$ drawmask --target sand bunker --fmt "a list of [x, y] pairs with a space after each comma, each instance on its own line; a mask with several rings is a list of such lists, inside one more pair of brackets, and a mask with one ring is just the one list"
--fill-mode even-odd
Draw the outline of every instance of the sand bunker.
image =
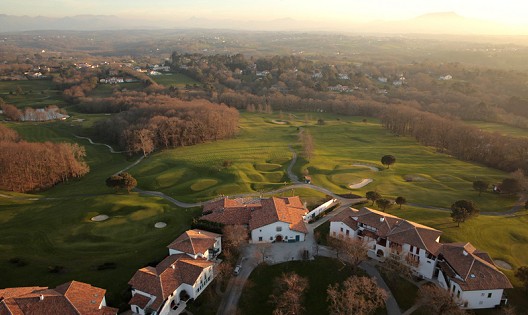
[[155, 223], [154, 227], [159, 229], [164, 228], [168, 225], [164, 222], [158, 222], [156, 223]]
[[373, 181], [373, 179], [363, 179], [358, 183], [349, 185], [348, 187], [351, 189], [358, 189], [363, 187], [367, 185]]
[[289, 123], [287, 121], [277, 120], [272, 120], [273, 123], [281, 125], [285, 125]]
[[110, 218], [109, 217], [108, 215], [98, 215], [93, 217], [92, 216], [91, 221], [98, 222], [104, 221]]
[[376, 172], [380, 170], [376, 167], [364, 164], [352, 164], [352, 166], [356, 167], [360, 167], [367, 168], [371, 170]]
[[495, 260], [494, 259], [494, 263], [499, 267], [503, 269], [510, 270], [512, 270], [513, 269], [511, 265], [508, 263], [502, 260], [497, 260], [499, 259]]

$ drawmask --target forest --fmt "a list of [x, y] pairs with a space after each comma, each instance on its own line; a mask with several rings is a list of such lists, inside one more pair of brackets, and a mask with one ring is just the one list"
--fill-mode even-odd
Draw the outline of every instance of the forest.
[[101, 137], [118, 144], [130, 154], [139, 153], [146, 155], [157, 149], [164, 149], [190, 145], [227, 138], [234, 136], [238, 129], [238, 119], [239, 115], [237, 110], [221, 104], [214, 104], [205, 100], [184, 101], [163, 95], [149, 96], [143, 93], [124, 94], [109, 101], [106, 108], [101, 108], [102, 110], [125, 106], [128, 110], [123, 111], [100, 123], [95, 126], [96, 133]]
[[84, 148], [76, 144], [66, 143], [53, 143], [49, 142], [39, 143], [34, 143], [23, 141], [15, 131], [3, 125], [0, 125], [0, 175], [0, 189], [21, 192], [32, 192], [47, 189], [61, 182], [64, 182], [70, 179], [81, 177], [89, 172], [89, 167], [83, 160], [85, 156], [85, 152]]

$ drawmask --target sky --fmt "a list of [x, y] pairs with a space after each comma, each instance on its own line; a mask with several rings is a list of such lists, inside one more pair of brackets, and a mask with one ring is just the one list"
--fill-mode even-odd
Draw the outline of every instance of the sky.
[[108, 15], [116, 15], [120, 17], [139, 17], [143, 19], [185, 19], [193, 17], [213, 19], [260, 20], [271, 20], [281, 18], [289, 18], [300, 20], [343, 23], [350, 22], [354, 23], [381, 20], [403, 20], [434, 12], [455, 12], [463, 17], [488, 20], [504, 24], [517, 25], [528, 25], [528, 1], [520, 0], [362, 0], [24, 0], [23, 0], [0, 0], [0, 14], [59, 17], [87, 14]]

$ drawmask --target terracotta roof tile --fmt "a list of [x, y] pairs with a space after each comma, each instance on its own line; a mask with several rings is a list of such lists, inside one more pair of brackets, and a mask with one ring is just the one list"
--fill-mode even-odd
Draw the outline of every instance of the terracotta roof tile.
[[185, 232], [169, 245], [166, 247], [179, 251], [195, 255], [197, 254], [206, 252], [210, 248], [214, 246], [217, 237], [220, 237], [220, 234], [213, 233], [196, 229], [192, 230], [189, 230]]
[[201, 219], [214, 222], [231, 225], [249, 225], [251, 230], [280, 221], [290, 224], [290, 229], [304, 233], [308, 232], [307, 228], [302, 218], [308, 211], [302, 203], [299, 197], [286, 197], [282, 198], [276, 197], [265, 199], [260, 199], [257, 203], [254, 199], [247, 203], [243, 200], [226, 198], [204, 205], [204, 211], [205, 215], [201, 217]]
[[132, 288], [152, 295], [156, 297], [150, 308], [157, 310], [162, 304], [164, 300], [178, 288], [181, 284], [185, 283], [193, 286], [204, 269], [214, 265], [214, 263], [205, 259], [200, 258], [196, 259], [191, 258], [185, 254], [179, 254], [175, 255], [171, 255], [167, 257], [155, 267], [146, 267], [138, 270], [129, 282]]
[[[451, 244], [443, 244], [439, 252], [441, 256], [449, 266], [459, 277], [455, 277], [451, 276], [451, 279], [457, 283], [464, 291], [513, 288], [508, 279], [493, 263], [490, 257], [486, 253], [476, 250], [474, 246], [469, 243], [453, 243]], [[448, 273], [445, 262], [441, 267]]]
[[100, 315], [113, 314], [117, 314], [117, 309], [106, 307], [99, 308], [104, 298], [105, 290], [77, 281], [72, 281], [59, 286], [55, 289], [51, 289], [39, 287], [15, 288], [0, 290], [0, 298], [4, 298], [0, 304], [0, 314], [31, 314], [35, 315], [46, 314], [96, 314]]
[[148, 297], [138, 293], [134, 295], [128, 303], [130, 305], [136, 305], [143, 309], [147, 306], [151, 299]]

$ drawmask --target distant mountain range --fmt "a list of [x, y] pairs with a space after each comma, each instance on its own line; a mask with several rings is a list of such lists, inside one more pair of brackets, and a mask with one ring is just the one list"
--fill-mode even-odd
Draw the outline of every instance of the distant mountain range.
[[465, 18], [453, 12], [425, 14], [413, 19], [398, 21], [378, 21], [366, 23], [340, 23], [303, 21], [287, 18], [264, 21], [249, 21], [218, 19], [207, 19], [196, 17], [184, 20], [153, 20], [125, 18], [109, 15], [82, 15], [67, 17], [55, 18], [40, 16], [33, 17], [29, 16], [17, 16], [0, 14], [0, 32], [14, 32], [38, 30], [61, 30], [84, 31], [111, 30], [146, 29], [194, 28], [215, 29], [225, 29], [259, 31], [331, 31], [365, 33], [397, 33], [404, 34], [409, 33], [432, 34], [480, 34], [497, 35], [504, 34], [519, 35], [528, 34], [528, 28], [514, 28], [497, 23], [488, 21]]

